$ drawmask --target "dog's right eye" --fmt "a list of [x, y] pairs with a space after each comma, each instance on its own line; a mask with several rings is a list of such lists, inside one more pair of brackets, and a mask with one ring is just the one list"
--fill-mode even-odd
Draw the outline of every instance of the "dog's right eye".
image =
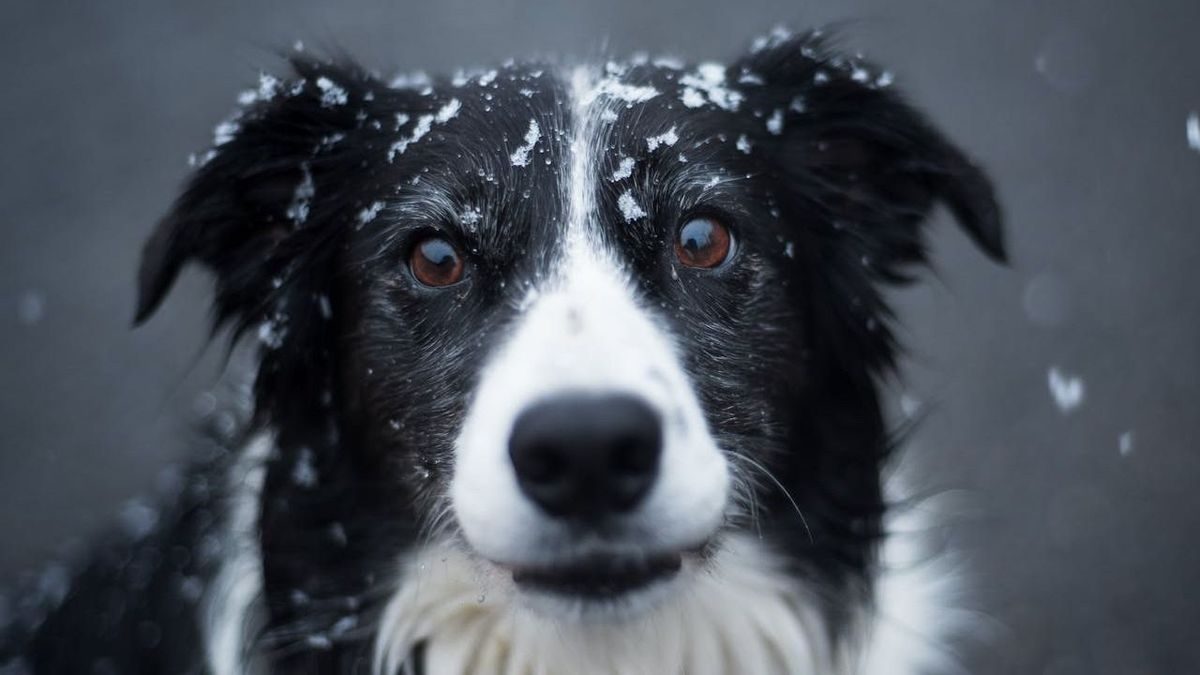
[[413, 247], [409, 260], [409, 267], [414, 277], [422, 284], [432, 287], [441, 287], [455, 284], [464, 277], [464, 260], [458, 249], [446, 239], [436, 236], [430, 236], [421, 240]]

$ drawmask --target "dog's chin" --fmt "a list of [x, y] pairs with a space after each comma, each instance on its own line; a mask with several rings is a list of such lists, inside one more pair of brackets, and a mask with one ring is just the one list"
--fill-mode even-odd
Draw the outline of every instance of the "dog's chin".
[[617, 621], [632, 619], [653, 609], [682, 589], [687, 570], [698, 563], [698, 553], [690, 550], [654, 554], [598, 553], [560, 563], [543, 563], [536, 565], [496, 565], [511, 577], [517, 599], [530, 611], [545, 618], [578, 620]]

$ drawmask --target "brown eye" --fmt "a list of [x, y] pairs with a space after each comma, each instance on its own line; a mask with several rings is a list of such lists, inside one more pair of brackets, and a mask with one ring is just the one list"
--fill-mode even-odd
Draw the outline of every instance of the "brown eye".
[[675, 248], [677, 257], [685, 266], [699, 268], [715, 268], [729, 259], [733, 246], [732, 235], [725, 225], [709, 216], [689, 219], [679, 230]]
[[413, 249], [410, 255], [409, 265], [413, 275], [420, 283], [432, 287], [448, 286], [461, 280], [464, 272], [464, 262], [457, 248], [447, 240], [436, 236], [430, 236], [420, 241]]

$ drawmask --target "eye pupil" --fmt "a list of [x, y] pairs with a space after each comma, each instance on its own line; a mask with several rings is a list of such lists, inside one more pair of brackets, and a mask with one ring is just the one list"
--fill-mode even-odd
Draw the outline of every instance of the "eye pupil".
[[433, 287], [447, 286], [458, 282], [463, 277], [464, 267], [462, 257], [456, 247], [445, 239], [431, 236], [418, 243], [414, 248], [410, 256], [409, 265], [414, 277], [422, 284]]
[[727, 227], [714, 218], [703, 217], [689, 220], [680, 228], [676, 245], [676, 256], [686, 266], [700, 268], [714, 268], [725, 262], [730, 256], [732, 249], [732, 237]]

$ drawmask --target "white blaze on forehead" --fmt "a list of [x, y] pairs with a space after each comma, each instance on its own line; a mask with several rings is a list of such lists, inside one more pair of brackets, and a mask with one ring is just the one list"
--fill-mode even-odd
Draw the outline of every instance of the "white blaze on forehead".
[[725, 511], [729, 477], [726, 462], [710, 433], [696, 394], [668, 332], [636, 300], [629, 274], [598, 233], [596, 190], [600, 180], [596, 146], [605, 133], [602, 113], [610, 102], [594, 95], [592, 74], [582, 69], [573, 73], [574, 118], [565, 183], [567, 216], [559, 262], [531, 292], [513, 329], [482, 371], [456, 445], [455, 471], [450, 492], [455, 514], [468, 543], [482, 556], [498, 562], [532, 564], [579, 553], [560, 524], [545, 516], [520, 492], [508, 453], [508, 439], [517, 416], [537, 401], [569, 392], [621, 393], [639, 397], [658, 411], [664, 427], [660, 477], [644, 503], [630, 519], [631, 530], [642, 534], [635, 546], [672, 550], [700, 544], [720, 526]]

